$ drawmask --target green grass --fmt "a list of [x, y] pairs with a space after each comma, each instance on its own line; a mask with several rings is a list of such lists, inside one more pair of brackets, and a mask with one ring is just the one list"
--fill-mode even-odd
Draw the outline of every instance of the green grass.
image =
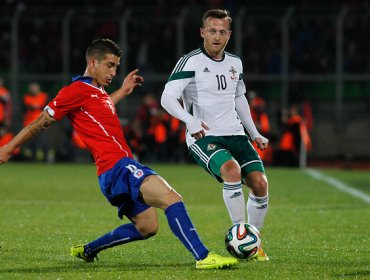
[[[370, 279], [370, 205], [313, 178], [298, 169], [267, 168], [270, 185], [270, 209], [262, 232], [264, 245], [271, 261], [267, 263], [241, 263], [235, 268], [227, 270], [197, 271], [191, 255], [171, 233], [163, 213], [159, 210], [160, 229], [158, 234], [149, 240], [136, 242], [113, 248], [99, 254], [100, 260], [89, 265], [69, 256], [69, 246], [90, 241], [120, 225], [116, 212], [100, 193], [93, 164], [54, 165], [10, 163], [0, 167], [0, 279], [282, 279]], [[202, 239], [210, 249], [222, 254], [227, 254], [224, 244], [224, 232], [231, 226], [221, 193], [221, 186], [197, 166], [177, 165], [152, 165], [182, 195], [195, 225]], [[334, 177], [366, 193], [370, 191], [370, 173], [363, 171], [320, 170], [326, 175]]]

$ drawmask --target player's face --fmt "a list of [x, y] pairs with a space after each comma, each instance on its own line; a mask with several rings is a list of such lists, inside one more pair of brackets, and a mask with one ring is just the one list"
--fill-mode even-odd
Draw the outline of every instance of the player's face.
[[99, 61], [93, 58], [92, 65], [92, 67], [93, 77], [97, 84], [97, 86], [108, 86], [116, 75], [117, 69], [119, 65], [120, 58], [112, 54], [107, 54], [103, 60]]
[[231, 35], [230, 27], [229, 25], [229, 21], [226, 19], [208, 18], [205, 23], [203, 28], [200, 29], [201, 36], [204, 40], [204, 46], [208, 54], [212, 57], [217, 59], [222, 58], [223, 52], [228, 42]]

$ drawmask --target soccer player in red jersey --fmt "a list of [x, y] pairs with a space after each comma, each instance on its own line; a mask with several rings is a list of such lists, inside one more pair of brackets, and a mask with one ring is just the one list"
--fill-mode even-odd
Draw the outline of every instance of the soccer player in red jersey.
[[0, 148], [0, 164], [7, 162], [14, 150], [52, 124], [65, 116], [69, 118], [74, 128], [94, 157], [100, 187], [102, 192], [110, 203], [118, 209], [118, 216], [122, 219], [124, 215], [129, 219], [131, 223], [124, 224], [93, 241], [83, 245], [76, 245], [71, 248], [71, 255], [79, 258], [87, 262], [92, 262], [102, 250], [133, 241], [146, 239], [156, 234], [158, 229], [158, 220], [155, 208], [163, 209], [167, 218], [170, 228], [175, 235], [192, 254], [196, 261], [196, 268], [200, 269], [228, 267], [238, 263], [236, 259], [229, 257], [224, 257], [209, 252], [200, 239], [188, 215], [181, 197], [166, 181], [150, 168], [135, 161], [124, 137], [120, 123], [116, 113], [115, 104], [125, 97], [131, 94], [135, 87], [140, 86], [144, 80], [138, 73], [138, 69], [131, 72], [126, 76], [121, 87], [109, 96], [103, 88], [109, 85], [116, 74], [120, 61], [121, 51], [118, 45], [109, 39], [99, 39], [92, 42], [89, 46], [86, 53], [86, 60], [87, 66], [84, 75], [74, 78], [71, 84], [62, 88], [58, 94], [45, 108], [36, 120], [24, 128], [7, 144]]

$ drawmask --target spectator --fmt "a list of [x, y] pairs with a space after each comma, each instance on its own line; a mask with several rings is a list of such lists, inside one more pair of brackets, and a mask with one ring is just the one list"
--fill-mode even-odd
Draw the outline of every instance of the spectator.
[[[43, 108], [47, 105], [48, 99], [48, 94], [41, 90], [39, 83], [35, 82], [31, 82], [28, 87], [28, 92], [23, 96], [23, 101], [25, 112], [24, 114], [23, 125], [26, 126], [33, 122], [40, 114], [43, 110]], [[51, 156], [49, 149], [47, 133], [43, 133], [34, 138], [26, 145], [25, 144], [24, 155], [25, 157], [32, 160], [47, 160], [49, 155]]]
[[[0, 147], [5, 145], [14, 137], [13, 133], [9, 132], [7, 128], [4, 126], [0, 126]], [[18, 156], [20, 152], [20, 148], [15, 149], [12, 154], [13, 157]]]
[[274, 156], [275, 163], [278, 165], [295, 167], [299, 167], [299, 161], [301, 145], [302, 143], [307, 152], [311, 150], [311, 140], [304, 120], [299, 113], [297, 104], [293, 104], [288, 111], [282, 111], [282, 118], [283, 130], [281, 136], [278, 149]]
[[[250, 107], [252, 118], [256, 126], [257, 130], [270, 139], [271, 138], [270, 131], [271, 131], [269, 118], [266, 112], [266, 101], [262, 97], [258, 96], [255, 91], [249, 91], [247, 95]], [[267, 149], [263, 150], [258, 149], [256, 144], [254, 141], [252, 144], [265, 164], [272, 164], [272, 146], [270, 145]]]
[[155, 155], [153, 154], [151, 149], [153, 149], [155, 145], [155, 141], [152, 126], [155, 121], [151, 118], [157, 118], [159, 111], [159, 102], [152, 93], [147, 93], [143, 99], [142, 103], [139, 107], [135, 119], [138, 122], [141, 129], [141, 135], [143, 135], [142, 143], [141, 144], [142, 148], [140, 161], [150, 160], [155, 160]]
[[4, 82], [2, 78], [0, 78], [0, 127], [4, 127], [8, 128], [10, 126], [11, 120], [11, 98], [10, 93], [6, 87], [4, 86]]
[[158, 110], [157, 114], [152, 115], [150, 119], [150, 126], [147, 133], [151, 136], [154, 141], [153, 146], [148, 146], [150, 151], [154, 157], [153, 156], [152, 160], [161, 162], [168, 160], [168, 150], [167, 145], [168, 141], [168, 130], [166, 124], [164, 120], [164, 116], [166, 113], [162, 110]]

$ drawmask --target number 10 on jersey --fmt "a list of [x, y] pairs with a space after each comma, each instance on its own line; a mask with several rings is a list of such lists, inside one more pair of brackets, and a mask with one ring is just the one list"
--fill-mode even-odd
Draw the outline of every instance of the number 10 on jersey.
[[216, 77], [218, 84], [218, 90], [225, 90], [227, 86], [226, 79], [227, 78], [223, 75], [216, 75]]

